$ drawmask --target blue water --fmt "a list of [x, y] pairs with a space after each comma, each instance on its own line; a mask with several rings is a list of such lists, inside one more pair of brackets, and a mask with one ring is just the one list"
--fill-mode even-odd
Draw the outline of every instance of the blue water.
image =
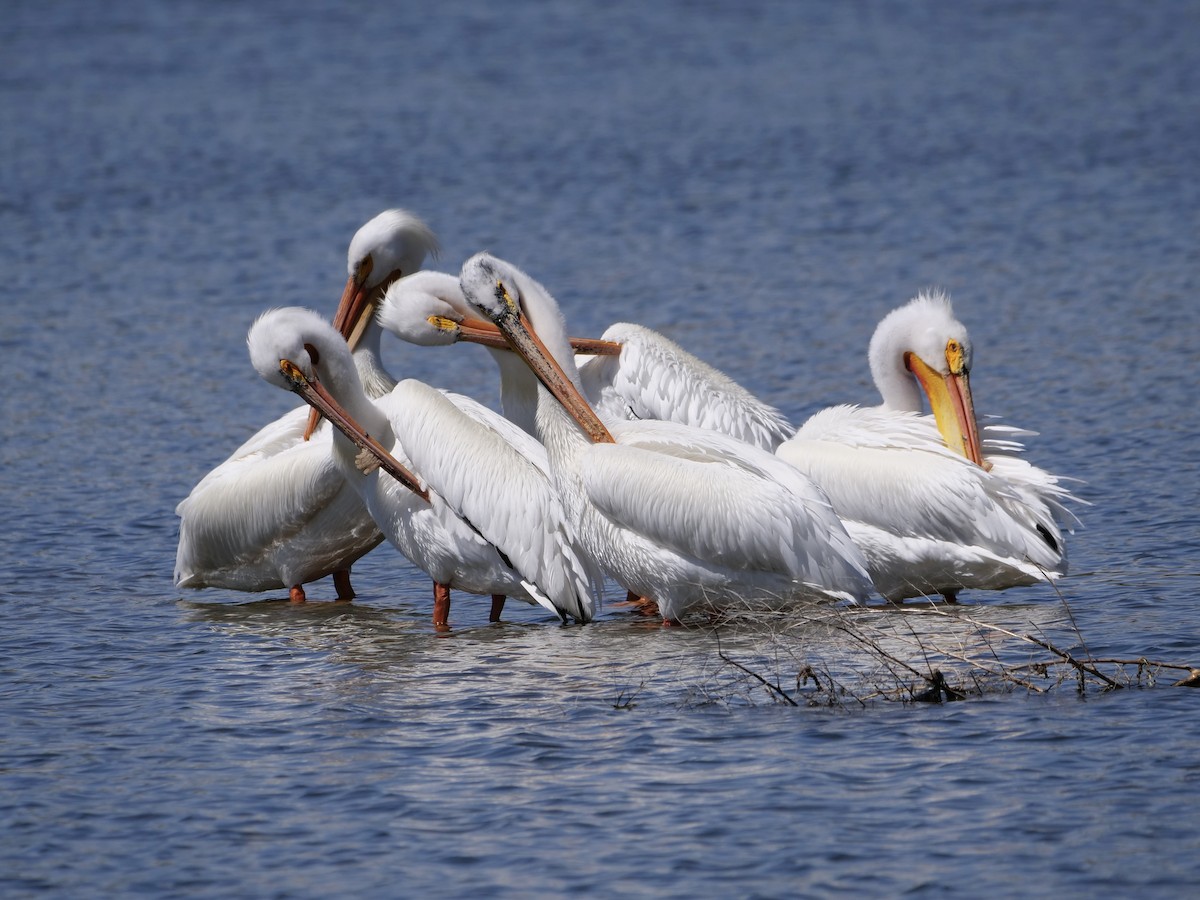
[[[456, 598], [452, 633], [431, 631], [429, 582], [384, 546], [356, 566], [356, 603], [292, 608], [278, 596], [175, 590], [176, 502], [251, 432], [289, 407], [289, 398], [259, 382], [245, 358], [245, 329], [266, 306], [302, 304], [330, 313], [344, 281], [345, 244], [358, 225], [387, 206], [408, 206], [439, 230], [446, 270], [483, 248], [521, 265], [554, 291], [578, 335], [627, 319], [661, 329], [797, 420], [829, 402], [873, 402], [864, 349], [876, 320], [925, 286], [945, 287], [974, 337], [977, 406], [1041, 434], [1029, 442], [1033, 461], [1079, 479], [1085, 528], [1070, 539], [1072, 574], [1060, 584], [979, 596], [947, 620], [883, 613], [864, 625], [906, 660], [947, 647], [971, 659], [1042, 660], [1046, 654], [971, 625], [970, 618], [1097, 656], [1199, 665], [1196, 340], [1200, 317], [1200, 7], [1188, 2], [934, 4], [592, 3], [297, 4], [11, 2], [0, 21], [0, 800], [0, 894], [7, 896], [731, 896], [1180, 896], [1200, 881], [1200, 693], [1171, 686], [1176, 670], [1110, 694], [1034, 677], [1045, 694], [998, 682], [962, 704], [891, 703], [875, 691], [891, 682], [861, 646], [821, 626], [726, 629], [656, 629], [611, 606], [593, 626], [563, 629], [525, 608], [491, 628], [484, 603]], [[386, 344], [391, 370], [495, 401], [494, 371], [483, 354], [419, 350]], [[851, 689], [831, 706], [795, 679], [806, 664]], [[721, 659], [722, 653], [778, 684], [799, 707]]]

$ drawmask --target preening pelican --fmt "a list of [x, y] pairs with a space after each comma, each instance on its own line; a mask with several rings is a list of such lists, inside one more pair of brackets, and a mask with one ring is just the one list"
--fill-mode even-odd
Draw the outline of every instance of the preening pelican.
[[[584, 395], [596, 411], [606, 419], [658, 419], [717, 431], [771, 451], [796, 431], [780, 412], [752, 395], [731, 378], [697, 358], [660, 333], [640, 325], [618, 322], [610, 326], [598, 340], [571, 338]], [[392, 283], [380, 307], [381, 324], [404, 340], [419, 344], [446, 344], [464, 340], [489, 346], [501, 371], [501, 405], [507, 417], [533, 434], [536, 396], [534, 391], [523, 394], [514, 388], [527, 380], [524, 376], [509, 377], [509, 371], [522, 373], [526, 364], [513, 354], [493, 324], [477, 319], [464, 298], [457, 276], [425, 270]], [[432, 331], [425, 320], [437, 326]]]
[[[332, 459], [348, 483], [356, 490], [380, 529], [398, 550], [433, 578], [435, 585], [434, 625], [447, 625], [451, 588], [500, 597], [507, 595], [544, 606], [562, 618], [586, 622], [592, 617], [601, 577], [578, 548], [575, 535], [544, 472], [529, 457], [537, 443], [497, 415], [466, 399], [446, 394], [415, 380], [401, 381], [389, 394], [372, 401], [365, 392], [346, 343], [338, 331], [309, 310], [291, 308], [264, 313], [251, 329], [247, 340], [254, 367], [267, 382], [297, 392], [339, 428], [332, 442]], [[362, 473], [358, 454], [361, 447], [388, 466]], [[524, 452], [515, 448], [513, 438], [525, 440]]]
[[821, 492], [796, 470], [769, 453], [718, 433], [662, 421], [601, 421], [584, 399], [561, 311], [548, 291], [520, 270], [487, 254], [477, 254], [463, 265], [460, 284], [468, 302], [497, 326], [528, 365], [527, 382], [535, 375], [542, 386], [537, 389], [536, 427], [548, 454], [558, 489], [571, 521], [578, 522], [584, 545], [606, 572], [630, 592], [656, 601], [665, 623], [677, 622], [687, 611], [701, 607], [786, 606], [799, 599], [864, 599], [872, 591], [862, 557]]
[[[199, 482], [175, 510], [181, 521], [175, 572], [175, 585], [190, 588], [212, 587], [256, 592], [288, 587], [293, 603], [306, 600], [303, 585], [332, 574], [339, 599], [347, 600], [355, 596], [349, 578], [350, 565], [384, 539], [356, 492], [350, 489], [332, 459], [330, 428], [322, 427], [305, 440], [310, 407], [304, 404], [261, 429]], [[351, 342], [359, 375], [369, 394], [379, 397], [396, 384], [379, 361], [380, 331], [371, 318], [353, 316], [394, 279], [419, 269], [426, 256], [437, 253], [437, 238], [423, 222], [404, 210], [387, 210], [361, 226], [348, 246], [348, 280], [335, 318]]]
[[[1077, 521], [1062, 503], [1075, 499], [1054, 476], [1020, 458], [1022, 447], [1014, 438], [1032, 433], [994, 424], [978, 428], [969, 381], [973, 350], [966, 328], [954, 318], [949, 298], [939, 293], [923, 293], [881, 320], [869, 345], [870, 370], [884, 402], [878, 407], [835, 406], [815, 413], [777, 452], [821, 486], [864, 554], [877, 590], [891, 601], [939, 592], [952, 602], [961, 588], [998, 589], [1056, 579], [1066, 572], [1067, 561], [1061, 523]], [[922, 391], [928, 398], [933, 416], [922, 415]]]

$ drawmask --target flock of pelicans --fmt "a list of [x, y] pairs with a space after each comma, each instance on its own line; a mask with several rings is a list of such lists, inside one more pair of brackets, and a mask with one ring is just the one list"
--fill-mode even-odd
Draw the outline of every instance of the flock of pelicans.
[[[737, 384], [651, 329], [618, 322], [599, 340], [570, 339], [559, 305], [541, 283], [487, 252], [468, 259], [457, 276], [420, 269], [438, 247], [430, 228], [407, 211], [390, 209], [364, 225], [349, 244], [347, 286], [332, 323], [304, 308], [273, 309], [256, 320], [247, 337], [252, 364], [264, 379], [308, 402], [262, 429], [202, 480], [176, 509], [181, 522], [174, 582], [181, 587], [263, 591], [287, 588], [294, 603], [305, 601], [304, 584], [332, 575], [339, 599], [351, 599], [350, 566], [385, 539], [434, 580], [434, 626], [448, 624], [451, 588], [492, 597], [491, 620], [499, 619], [506, 596], [541, 605], [566, 621], [588, 622], [597, 611], [606, 577], [623, 586], [633, 606], [675, 625], [692, 611], [786, 607], [815, 600], [861, 601], [940, 595], [953, 602], [962, 588], [997, 589], [1055, 579], [1067, 570], [1063, 532], [1076, 521], [1063, 502], [1075, 500], [1057, 478], [1021, 458], [1020, 429], [976, 421], [969, 383], [972, 343], [942, 294], [922, 294], [882, 319], [869, 345], [870, 368], [883, 402], [879, 407], [837, 406], [819, 411], [798, 428]], [[499, 369], [502, 416], [467, 397], [390, 376], [380, 361], [380, 339], [385, 330], [419, 345], [477, 342], [489, 347]]]

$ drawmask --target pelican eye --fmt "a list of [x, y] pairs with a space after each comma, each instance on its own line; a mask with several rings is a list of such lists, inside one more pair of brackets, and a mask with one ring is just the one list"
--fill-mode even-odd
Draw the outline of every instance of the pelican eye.
[[945, 355], [947, 364], [951, 373], [958, 374], [965, 374], [968, 370], [965, 349], [961, 343], [954, 339], [947, 340]]
[[293, 385], [294, 390], [307, 381], [301, 369], [290, 360], [285, 358], [279, 360], [279, 367], [281, 372], [288, 381]]
[[366, 281], [373, 269], [374, 263], [372, 255], [368, 254], [355, 265], [354, 280], [358, 285], [362, 285]]
[[494, 294], [497, 300], [501, 302], [508, 310], [515, 314], [519, 314], [519, 308], [517, 302], [503, 280], [497, 279]]

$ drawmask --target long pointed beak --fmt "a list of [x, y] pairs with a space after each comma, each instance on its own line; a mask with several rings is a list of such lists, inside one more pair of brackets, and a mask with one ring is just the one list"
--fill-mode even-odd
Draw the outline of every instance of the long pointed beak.
[[496, 323], [510, 345], [526, 362], [539, 380], [561, 404], [594, 443], [616, 443], [614, 438], [532, 329], [523, 313], [512, 311]]
[[599, 339], [577, 338], [570, 338], [571, 346], [578, 354], [600, 356], [619, 356], [623, 345], [618, 342]]
[[356, 349], [366, 329], [374, 319], [380, 302], [388, 287], [403, 276], [403, 272], [396, 268], [375, 286], [369, 290], [360, 287], [347, 312], [347, 320], [340, 329], [352, 351]]
[[[360, 267], [348, 278], [333, 319], [333, 325], [346, 340], [351, 350], [356, 349], [366, 328], [374, 317], [379, 299], [388, 286], [403, 275], [399, 270], [393, 271], [376, 287], [368, 290], [365, 285], [372, 268], [372, 259], [368, 256]], [[303, 439], [308, 441], [319, 423], [321, 415], [315, 407], [310, 413]]]
[[378, 460], [381, 467], [399, 482], [427, 501], [429, 497], [427, 490], [421, 486], [415, 475], [400, 463], [381, 445], [361, 428], [329, 393], [318, 380], [307, 378], [299, 368], [289, 360], [280, 359], [280, 370], [292, 385], [292, 389], [321, 415], [326, 418], [359, 448], [368, 452]]
[[370, 272], [369, 256], [362, 266], [348, 278], [333, 318], [333, 326], [347, 339], [361, 315], [366, 298], [365, 282]]
[[[456, 324], [460, 340], [499, 349], [513, 349], [499, 327], [485, 320], [468, 317]], [[621, 351], [621, 343], [598, 339], [578, 338], [570, 338], [572, 349], [586, 355], [619, 355]]]
[[460, 340], [497, 349], [511, 349], [509, 343], [499, 328], [495, 325], [485, 320], [467, 317], [456, 323], [456, 329]]
[[[365, 281], [370, 271], [370, 257], [367, 257], [363, 265], [348, 278], [334, 315], [333, 326], [349, 341], [349, 337], [355, 330], [365, 309], [366, 301]], [[316, 404], [312, 404], [303, 438], [307, 442], [319, 423], [323, 413]], [[356, 336], [361, 339], [361, 329]]]
[[919, 381], [928, 399], [940, 433], [949, 448], [985, 468], [991, 468], [983, 460], [980, 437], [970, 389], [968, 372], [941, 374], [935, 370], [914, 354], [906, 354], [906, 365]]

